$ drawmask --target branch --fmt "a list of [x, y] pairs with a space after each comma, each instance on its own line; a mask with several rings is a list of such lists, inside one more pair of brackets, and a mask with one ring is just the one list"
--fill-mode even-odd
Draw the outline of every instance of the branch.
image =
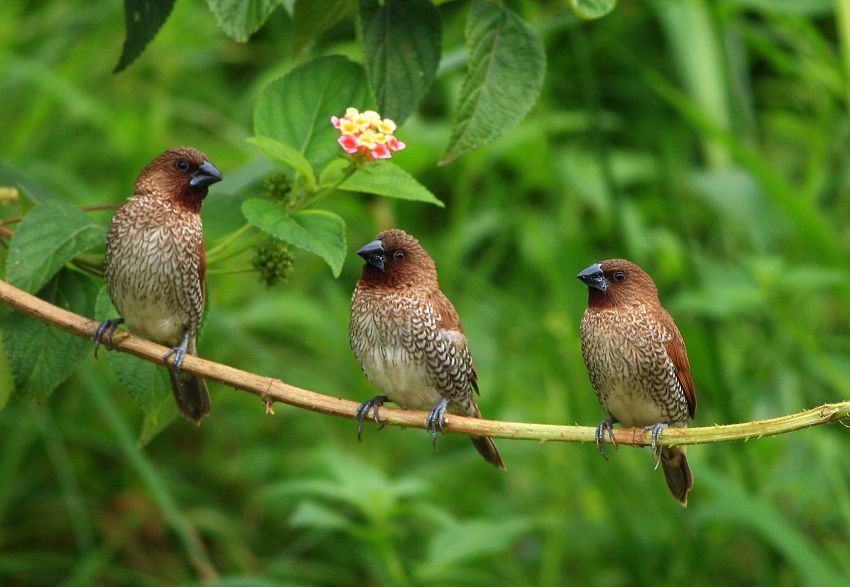
[[[287, 384], [280, 380], [255, 374], [193, 356], [186, 355], [182, 368], [189, 373], [258, 395], [270, 407], [274, 401], [321, 413], [353, 419], [359, 403], [306, 390]], [[730, 425], [664, 430], [658, 443], [665, 446], [725, 442], [758, 438], [786, 433], [813, 426], [837, 422], [850, 418], [850, 400], [838, 403], [828, 404], [794, 414], [771, 419]], [[449, 432], [476, 436], [543, 441], [594, 442], [596, 427], [589, 427], [494, 421], [447, 414], [445, 430]], [[93, 339], [98, 323], [53, 305], [0, 280], [0, 301], [49, 324], [82, 337]], [[137, 336], [116, 332], [113, 348], [159, 364], [169, 349]], [[384, 408], [380, 409], [380, 421], [385, 424], [408, 427], [425, 428], [426, 412]], [[615, 441], [620, 445], [648, 446], [651, 432], [637, 428], [614, 430]]]

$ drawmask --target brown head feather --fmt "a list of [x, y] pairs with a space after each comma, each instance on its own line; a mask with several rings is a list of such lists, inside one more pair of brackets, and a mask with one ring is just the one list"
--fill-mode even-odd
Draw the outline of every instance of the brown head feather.
[[608, 289], [603, 292], [593, 287], [589, 288], [589, 296], [588, 307], [596, 308], [624, 306], [640, 304], [651, 305], [660, 305], [657, 289], [651, 277], [642, 269], [632, 262], [624, 259], [609, 259], [599, 263], [608, 282]]
[[203, 200], [208, 194], [208, 185], [192, 187], [190, 183], [192, 176], [204, 163], [209, 163], [206, 155], [199, 150], [189, 147], [180, 147], [166, 151], [148, 164], [140, 173], [136, 181], [135, 195], [159, 195], [167, 197], [175, 203], [195, 212], [199, 212]]
[[375, 239], [381, 241], [384, 250], [385, 265], [383, 271], [368, 263], [364, 266], [358, 287], [386, 288], [398, 290], [411, 289], [439, 290], [436, 268], [433, 260], [416, 238], [399, 229], [392, 229], [380, 232]]

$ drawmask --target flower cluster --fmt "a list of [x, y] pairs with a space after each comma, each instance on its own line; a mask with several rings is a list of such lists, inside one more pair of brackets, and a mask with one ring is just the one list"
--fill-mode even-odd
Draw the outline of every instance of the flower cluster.
[[345, 115], [341, 118], [334, 116], [330, 119], [335, 128], [340, 131], [339, 143], [346, 152], [353, 155], [363, 157], [370, 160], [391, 158], [392, 152], [403, 150], [406, 145], [395, 137], [393, 133], [397, 129], [395, 123], [389, 119], [384, 119], [375, 111], [360, 112], [354, 108], [347, 108]]

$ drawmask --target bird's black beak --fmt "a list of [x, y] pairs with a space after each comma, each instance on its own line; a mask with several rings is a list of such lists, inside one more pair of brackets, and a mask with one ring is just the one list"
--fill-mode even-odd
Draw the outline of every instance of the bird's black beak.
[[385, 268], [385, 251], [381, 240], [375, 240], [360, 248], [356, 253], [360, 256], [369, 264], [383, 272]]
[[220, 181], [223, 179], [221, 174], [217, 168], [208, 161], [204, 161], [192, 175], [189, 184], [191, 188], [206, 187]]
[[595, 263], [582, 271], [576, 277], [588, 285], [588, 287], [596, 289], [602, 292], [606, 292], [608, 287], [608, 282], [599, 263]]

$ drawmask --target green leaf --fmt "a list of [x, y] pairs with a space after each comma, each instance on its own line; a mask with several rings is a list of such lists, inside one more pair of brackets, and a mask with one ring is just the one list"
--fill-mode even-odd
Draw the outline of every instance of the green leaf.
[[320, 210], [309, 210], [287, 214], [283, 208], [267, 200], [249, 199], [243, 205], [243, 213], [249, 221], [260, 229], [288, 243], [319, 255], [329, 264], [335, 277], [339, 276], [346, 255], [345, 224], [341, 217], [331, 212]]
[[[413, 201], [427, 202], [441, 207], [445, 204], [405, 170], [386, 160], [378, 160], [365, 165], [338, 186], [337, 189], [346, 191], [367, 193]], [[321, 182], [323, 186], [333, 185], [340, 179], [348, 165], [344, 160], [330, 164], [323, 173]]]
[[270, 15], [280, 4], [281, 0], [206, 0], [219, 25], [226, 35], [239, 42], [244, 42], [263, 25]]
[[309, 161], [313, 169], [322, 169], [342, 151], [337, 142], [339, 134], [330, 121], [332, 115], [342, 116], [349, 105], [364, 111], [371, 106], [363, 67], [342, 57], [331, 56], [316, 59], [294, 69], [283, 77], [269, 84], [260, 96], [254, 112], [254, 135], [269, 137], [291, 146]]
[[268, 137], [260, 136], [247, 139], [249, 143], [255, 144], [268, 159], [273, 162], [277, 161], [295, 170], [304, 177], [306, 186], [309, 191], [315, 191], [316, 185], [316, 180], [314, 172], [309, 162], [299, 151], [292, 147]]
[[77, 208], [59, 200], [51, 200], [33, 208], [21, 222], [10, 243], [7, 261], [7, 280], [13, 285], [31, 293], [37, 291], [68, 261], [81, 252], [91, 247], [105, 242], [105, 227], [93, 221]]
[[156, 35], [171, 13], [175, 0], [124, 0], [124, 13], [126, 34], [121, 56], [113, 73], [118, 73], [134, 62], [142, 53], [148, 44]]
[[[167, 370], [161, 365], [135, 357], [126, 353], [114, 352], [106, 352], [106, 347], [102, 345], [99, 355], [108, 354], [113, 370], [124, 387], [144, 412], [146, 416], [156, 419], [164, 401], [169, 400], [170, 392]], [[95, 308], [95, 317], [99, 321], [117, 317], [119, 312], [112, 305], [107, 291], [104, 286], [98, 293]]]
[[14, 390], [14, 379], [12, 373], [11, 365], [9, 361], [2, 342], [2, 328], [0, 328], [0, 411], [6, 406]]
[[381, 6], [377, 0], [359, 0], [359, 22], [371, 89], [376, 99], [380, 113], [400, 124], [412, 113], [430, 85], [435, 75], [440, 61], [442, 32], [439, 12], [430, 0], [385, 0]]
[[21, 191], [19, 200], [23, 209], [25, 202], [40, 204], [52, 199], [60, 199], [59, 195], [43, 185], [33, 178], [10, 166], [0, 162], [0, 185], [13, 186], [18, 187]]
[[599, 18], [604, 16], [611, 12], [616, 6], [617, 0], [570, 0], [571, 7], [576, 15], [583, 19], [591, 20]]
[[293, 49], [295, 53], [299, 52], [311, 41], [332, 27], [348, 14], [351, 4], [349, 0], [296, 0], [293, 12], [293, 20], [294, 32]]
[[[12, 370], [17, 394], [34, 399], [45, 399], [65, 380], [90, 348], [91, 342], [19, 312], [14, 312], [3, 324], [3, 341]], [[81, 274], [67, 269], [63, 269], [38, 293], [38, 297], [72, 312], [90, 317], [93, 311], [96, 288], [92, 280]]]
[[448, 144], [441, 158], [441, 164], [447, 164], [464, 154], [488, 144], [515, 126], [531, 108], [539, 95], [545, 71], [545, 54], [541, 38], [529, 25], [510, 9], [482, 0], [473, 0], [467, 21], [466, 38], [469, 56], [467, 72], [462, 87], [456, 118]]

